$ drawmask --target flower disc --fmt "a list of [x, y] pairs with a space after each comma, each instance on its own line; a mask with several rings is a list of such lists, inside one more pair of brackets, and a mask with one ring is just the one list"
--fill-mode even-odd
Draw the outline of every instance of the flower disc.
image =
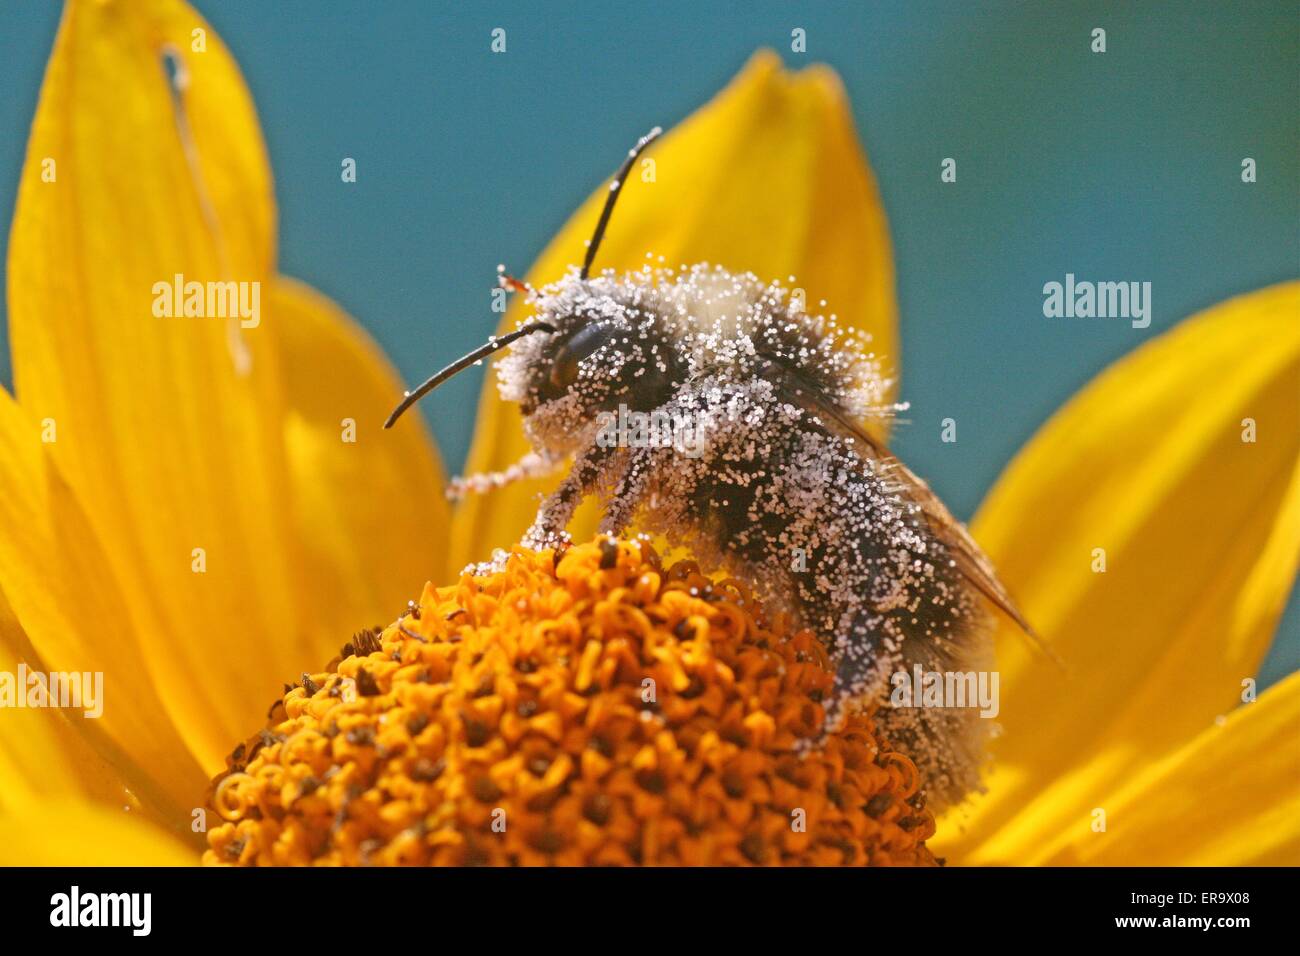
[[821, 700], [833, 683], [825, 652], [813, 634], [760, 611], [741, 582], [710, 580], [689, 560], [665, 568], [646, 542], [598, 539], [560, 553], [516, 550], [497, 573], [464, 574], [455, 586], [433, 587], [397, 623], [359, 634], [324, 672], [304, 675], [271, 709], [267, 727], [231, 754], [228, 771], [215, 780], [209, 803], [223, 822], [209, 832], [205, 864], [538, 865], [935, 864], [924, 842], [935, 831], [911, 761], [878, 739], [870, 714], [858, 714], [823, 736]]

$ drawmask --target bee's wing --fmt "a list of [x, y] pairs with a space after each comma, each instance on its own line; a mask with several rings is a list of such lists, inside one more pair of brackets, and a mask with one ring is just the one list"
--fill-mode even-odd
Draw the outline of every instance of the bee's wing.
[[827, 425], [836, 428], [865, 446], [865, 454], [875, 460], [878, 473], [890, 481], [896, 493], [919, 506], [931, 531], [946, 547], [961, 573], [989, 600], [1004, 612], [1032, 638], [1037, 641], [1035, 633], [998, 577], [993, 565], [961, 523], [955, 519], [926, 483], [896, 458], [880, 440], [872, 436], [797, 372], [780, 362], [774, 362], [780, 382], [774, 382], [785, 400], [825, 417]]

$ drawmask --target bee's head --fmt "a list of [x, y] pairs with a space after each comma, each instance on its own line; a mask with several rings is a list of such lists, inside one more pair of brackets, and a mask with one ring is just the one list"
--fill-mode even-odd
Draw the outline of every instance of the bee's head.
[[406, 409], [453, 375], [512, 343], [518, 343], [499, 367], [503, 397], [519, 402], [532, 437], [553, 449], [566, 451], [581, 438], [581, 423], [593, 420], [597, 412], [616, 409], [620, 403], [636, 409], [652, 408], [661, 401], [670, 385], [673, 371], [671, 353], [662, 342], [652, 314], [637, 305], [612, 277], [588, 277], [618, 196], [636, 158], [661, 132], [658, 126], [637, 142], [614, 177], [581, 268], [538, 294], [516, 280], [504, 277], [505, 286], [530, 291], [536, 307], [536, 318], [455, 361], [405, 396], [384, 425], [389, 428]]
[[532, 439], [557, 451], [571, 451], [602, 411], [616, 412], [621, 404], [631, 411], [649, 411], [659, 406], [671, 396], [679, 365], [661, 317], [637, 296], [638, 285], [610, 277], [583, 279], [575, 272], [535, 296], [536, 321], [552, 331], [520, 341], [498, 365], [501, 397], [519, 404]]

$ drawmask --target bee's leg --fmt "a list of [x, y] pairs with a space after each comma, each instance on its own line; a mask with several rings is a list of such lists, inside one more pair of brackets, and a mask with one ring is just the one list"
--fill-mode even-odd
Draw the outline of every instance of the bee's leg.
[[547, 458], [534, 452], [529, 452], [518, 461], [502, 471], [473, 474], [452, 479], [447, 488], [446, 494], [449, 500], [458, 500], [469, 494], [481, 494], [504, 486], [525, 478], [535, 478], [544, 477], [554, 472], [562, 464], [561, 460]]
[[880, 639], [873, 626], [875, 615], [866, 612], [855, 615], [840, 632], [844, 637], [827, 645], [832, 657], [835, 675], [832, 687], [823, 701], [824, 716], [821, 735], [813, 744], [820, 744], [826, 735], [841, 729], [845, 721], [851, 714], [868, 708], [877, 697], [882, 687], [888, 687], [888, 674], [893, 668], [879, 649]]
[[599, 527], [600, 533], [616, 536], [621, 535], [631, 522], [649, 484], [655, 464], [656, 448], [636, 448], [629, 449], [626, 461], [614, 486]]
[[578, 456], [569, 472], [556, 490], [543, 501], [532, 525], [524, 535], [522, 541], [525, 546], [535, 550], [557, 547], [567, 542], [568, 537], [565, 529], [583, 498], [594, 490], [618, 451], [616, 446], [603, 447], [594, 443]]

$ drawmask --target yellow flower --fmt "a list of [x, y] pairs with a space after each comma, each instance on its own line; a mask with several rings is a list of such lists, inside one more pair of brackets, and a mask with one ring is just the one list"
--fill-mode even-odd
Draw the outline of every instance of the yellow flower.
[[[364, 334], [321, 296], [277, 274], [270, 180], [253, 109], [233, 61], [209, 27], [180, 0], [68, 2], [33, 128], [11, 237], [8, 293], [17, 400], [0, 392], [0, 670], [103, 671], [105, 708], [99, 721], [50, 709], [0, 709], [0, 863], [196, 863], [207, 784], [278, 696], [287, 718], [338, 705], [307, 671], [329, 661], [348, 632], [393, 617], [425, 584], [518, 539], [542, 486], [520, 483], [446, 514], [440, 465], [416, 420], [378, 431], [400, 385]], [[999, 635], [1003, 728], [984, 795], [945, 816], [929, 846], [953, 863], [1294, 863], [1300, 860], [1300, 674], [1241, 704], [1242, 682], [1256, 673], [1295, 577], [1300, 534], [1300, 283], [1243, 296], [1187, 321], [1108, 369], [1053, 418], [1009, 466], [972, 527], [1037, 628], [1066, 662], [1065, 674], [1010, 632]], [[648, 250], [674, 263], [707, 260], [772, 278], [790, 276], [897, 362], [892, 270], [884, 216], [835, 75], [820, 67], [790, 75], [761, 53], [723, 93], [655, 146], [656, 183], [627, 190], [601, 254], [601, 266], [637, 267]], [[356, 682], [363, 718], [415, 653], [439, 653], [451, 631], [422, 609], [477, 601], [461, 584], [425, 590], [417, 638], [409, 615], [374, 638], [393, 665], [361, 678], [359, 653], [335, 665]], [[212, 318], [155, 318], [151, 289], [179, 274], [200, 281], [261, 282], [263, 314], [255, 328]], [[523, 453], [518, 419], [486, 386], [470, 468], [501, 469]], [[734, 819], [779, 802], [759, 760], [714, 783]], [[529, 279], [547, 281], [580, 256], [600, 198], [593, 195], [538, 260]], [[541, 859], [570, 849], [538, 816], [516, 834], [522, 859]], [[211, 820], [210, 848], [226, 860], [251, 852], [239, 824]], [[235, 781], [216, 794], [232, 808], [267, 794]], [[769, 843], [739, 845], [735, 819], [718, 840], [751, 861]], [[599, 670], [596, 654], [560, 664], [574, 680]], [[407, 830], [398, 799], [366, 809]], [[668, 753], [638, 748], [619, 780]], [[899, 786], [864, 768], [861, 795]], [[295, 755], [276, 739], [247, 763]], [[683, 667], [683, 645], [666, 643], [663, 668]], [[207, 53], [187, 54], [196, 26], [207, 29]], [[1107, 573], [1088, 568], [1094, 547], [1107, 549]], [[353, 848], [401, 860], [402, 846]], [[1257, 442], [1241, 441], [1244, 418], [1257, 423]], [[45, 158], [57, 160], [56, 181], [41, 178]], [[663, 833], [682, 821], [646, 814]], [[574, 537], [588, 537], [590, 515], [580, 514]]]

